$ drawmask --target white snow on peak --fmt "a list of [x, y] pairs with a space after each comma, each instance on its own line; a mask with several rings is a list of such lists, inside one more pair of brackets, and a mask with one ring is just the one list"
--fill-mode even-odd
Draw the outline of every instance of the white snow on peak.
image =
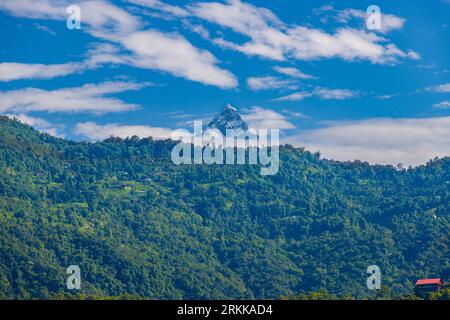
[[231, 109], [235, 111], [237, 111], [237, 109], [233, 107], [229, 102], [226, 106], [227, 109]]

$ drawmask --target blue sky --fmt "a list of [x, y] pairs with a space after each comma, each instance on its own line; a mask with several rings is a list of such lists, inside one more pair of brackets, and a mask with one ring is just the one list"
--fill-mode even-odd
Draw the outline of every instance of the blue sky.
[[[51, 134], [78, 140], [99, 140], [111, 135], [169, 137], [172, 130], [182, 127], [191, 129], [193, 120], [206, 119], [230, 102], [239, 109], [252, 126], [282, 129], [282, 141], [320, 152], [324, 157], [345, 160], [359, 159], [373, 163], [418, 165], [434, 157], [450, 156], [450, 92], [449, 31], [450, 1], [334, 1], [178, 1], [138, 0], [109, 1], [1, 0], [0, 5], [0, 113], [13, 116]], [[374, 3], [381, 8], [381, 30], [369, 30], [366, 25], [366, 8]], [[81, 8], [81, 29], [68, 30], [66, 7], [74, 4]]]

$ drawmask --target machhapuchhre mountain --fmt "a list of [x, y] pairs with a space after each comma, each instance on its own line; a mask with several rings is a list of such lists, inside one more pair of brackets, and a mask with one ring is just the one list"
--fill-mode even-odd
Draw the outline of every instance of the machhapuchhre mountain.
[[220, 131], [224, 135], [226, 135], [226, 129], [232, 129], [236, 131], [245, 131], [249, 129], [248, 124], [243, 120], [241, 115], [236, 108], [235, 108], [229, 103], [220, 113], [216, 114], [213, 118], [203, 129], [205, 131], [209, 129], [216, 129]]

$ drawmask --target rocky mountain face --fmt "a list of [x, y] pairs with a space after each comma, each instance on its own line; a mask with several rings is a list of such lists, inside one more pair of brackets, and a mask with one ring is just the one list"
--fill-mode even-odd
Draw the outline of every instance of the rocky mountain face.
[[227, 129], [234, 129], [237, 131], [244, 131], [248, 130], [248, 126], [246, 122], [242, 118], [242, 117], [236, 108], [234, 108], [231, 104], [227, 104], [227, 105], [222, 112], [214, 116], [212, 120], [203, 128], [204, 131], [210, 129], [218, 129], [221, 133], [225, 135]]

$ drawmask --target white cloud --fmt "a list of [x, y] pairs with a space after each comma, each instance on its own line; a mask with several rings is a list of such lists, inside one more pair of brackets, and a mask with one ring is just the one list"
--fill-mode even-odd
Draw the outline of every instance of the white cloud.
[[420, 54], [414, 51], [410, 50], [408, 50], [407, 55], [409, 58], [413, 60], [417, 60], [421, 59], [421, 58]]
[[284, 96], [274, 99], [272, 100], [275, 101], [299, 101], [311, 96], [312, 96], [312, 94], [308, 92], [297, 92]]
[[288, 109], [283, 109], [282, 112], [292, 118], [297, 118], [305, 120], [311, 120], [311, 117], [300, 112], [293, 111]]
[[70, 74], [79, 73], [83, 72], [89, 66], [84, 63], [79, 63], [71, 62], [63, 64], [55, 64], [51, 65], [39, 64], [11, 63], [6, 62], [4, 63], [0, 63], [0, 81], [10, 81], [24, 79], [49, 79], [61, 76], [65, 76]]
[[50, 123], [44, 119], [36, 117], [32, 117], [24, 114], [13, 115], [15, 114], [7, 114], [5, 115], [12, 119], [16, 119], [25, 124], [27, 124], [42, 132], [44, 132], [56, 137], [60, 137], [63, 138], [64, 134], [59, 132], [60, 130], [59, 126], [55, 126]]
[[189, 8], [192, 14], [208, 21], [230, 28], [235, 31], [244, 34], [250, 33], [257, 29], [266, 30], [272, 25], [275, 27], [280, 27], [284, 24], [269, 10], [264, 8], [260, 8], [249, 4], [243, 3], [238, 0], [229, 0], [226, 4], [215, 2], [198, 2], [190, 6]]
[[264, 77], [251, 77], [247, 79], [247, 84], [251, 89], [256, 91], [263, 90], [268, 90], [288, 88], [289, 89], [295, 89], [298, 87], [291, 82], [293, 81], [280, 79], [279, 78], [270, 76], [266, 76]]
[[82, 11], [82, 23], [85, 21], [91, 28], [87, 31], [98, 38], [108, 39], [112, 41], [116, 41], [129, 34], [137, 31], [142, 27], [142, 23], [140, 19], [121, 8], [106, 1], [94, 0], [96, 1], [85, 1], [80, 3], [80, 7]]
[[[86, 25], [91, 28], [87, 29], [89, 33], [107, 38], [112, 38], [138, 30], [141, 24], [140, 19], [130, 14], [126, 11], [106, 1], [100, 0], [89, 0], [76, 3], [80, 7], [82, 18], [82, 30]], [[25, 18], [38, 19], [66, 20], [68, 16], [66, 12], [67, 7], [75, 3], [70, 0], [2, 0], [0, 3], [0, 10], [3, 10], [12, 15]]]
[[237, 79], [233, 74], [226, 70], [220, 69], [217, 65], [218, 61], [211, 53], [205, 50], [201, 50], [195, 47], [183, 37], [178, 34], [167, 34], [156, 31], [150, 31], [137, 32], [129, 35], [122, 40], [123, 45], [135, 54], [128, 59], [132, 65], [142, 68], [155, 69], [165, 71], [180, 77], [210, 85], [214, 85], [223, 88], [232, 88], [238, 85]]
[[125, 64], [127, 63], [123, 55], [119, 46], [114, 44], [108, 43], [95, 43], [90, 45], [90, 48], [85, 55], [89, 57], [86, 63], [89, 67], [93, 68], [99, 65], [110, 64]]
[[341, 100], [353, 98], [358, 96], [357, 92], [345, 89], [332, 89], [320, 88], [316, 88], [313, 92], [314, 95], [317, 96], [322, 99], [329, 100], [333, 99], [336, 100]]
[[434, 104], [433, 103], [433, 108], [442, 109], [450, 109], [450, 101], [442, 101], [442, 102]]
[[316, 96], [321, 99], [328, 100], [342, 100], [349, 99], [357, 97], [359, 93], [351, 90], [345, 89], [334, 89], [322, 88], [318, 87], [311, 92], [304, 92], [306, 91], [297, 92], [287, 95], [272, 100], [275, 101], [299, 101], [309, 97]]
[[302, 132], [294, 136], [287, 138], [285, 142], [298, 146], [303, 146], [312, 151], [320, 151], [324, 158], [344, 161], [357, 159], [371, 163], [392, 164], [402, 163], [406, 165], [417, 165], [425, 163], [432, 158], [448, 156], [450, 152], [450, 117], [441, 117], [439, 118], [399, 119], [375, 119], [353, 122], [331, 123], [326, 127]]
[[69, 62], [61, 64], [32, 64], [12, 62], [6, 62], [0, 63], [0, 81], [8, 82], [8, 81], [28, 79], [51, 79], [57, 77], [66, 76], [72, 74], [84, 73], [87, 70], [95, 69], [106, 64], [126, 64], [127, 62], [122, 55], [118, 46], [108, 43], [95, 43], [90, 45], [91, 48], [85, 54], [85, 60], [78, 62]]
[[[355, 60], [368, 60], [374, 63], [396, 63], [399, 59], [412, 58], [418, 58], [418, 54], [411, 51], [409, 53], [401, 50], [387, 39], [373, 32], [345, 27], [339, 29], [334, 33], [329, 33], [316, 29], [299, 26], [289, 26], [280, 21], [277, 16], [267, 9], [255, 6], [236, 0], [229, 0], [226, 4], [215, 2], [201, 2], [189, 6], [190, 11], [197, 17], [230, 29], [238, 33], [249, 37], [250, 41], [240, 44], [234, 43], [222, 38], [215, 39], [215, 43], [223, 47], [229, 48], [250, 55], [256, 55], [269, 59], [281, 61], [291, 58], [301, 60], [309, 60], [327, 58], [339, 58], [350, 61]], [[388, 23], [391, 28], [395, 25], [392, 19]]]
[[211, 39], [210, 33], [208, 29], [203, 26], [199, 24], [193, 24], [188, 21], [189, 20], [184, 19], [182, 22], [184, 27], [188, 30], [197, 34], [201, 36], [202, 38], [210, 41]]
[[293, 129], [296, 127], [287, 120], [286, 116], [283, 115], [273, 110], [269, 109], [262, 108], [258, 106], [255, 106], [245, 111], [248, 111], [241, 116], [248, 124], [250, 128], [259, 129]]
[[36, 111], [59, 112], [67, 112], [74, 113], [87, 112], [99, 114], [109, 112], [119, 112], [136, 109], [140, 106], [132, 104], [128, 104], [116, 98], [107, 96], [110, 94], [133, 90], [138, 90], [149, 85], [148, 83], [140, 84], [129, 82], [106, 82], [99, 84], [87, 84], [81, 87], [59, 89], [55, 90], [46, 90], [34, 88], [28, 88], [17, 90], [0, 92], [0, 112], [19, 113], [23, 113]]
[[398, 94], [382, 94], [384, 95], [379, 95], [374, 98], [376, 98], [380, 100], [388, 100], [396, 96]]
[[153, 9], [167, 13], [171, 14], [178, 17], [184, 17], [189, 15], [188, 11], [178, 6], [170, 5], [161, 1], [157, 0], [128, 0], [128, 2], [141, 6]]
[[[400, 17], [382, 12], [381, 15], [381, 29], [376, 31], [385, 33], [389, 32], [393, 30], [402, 29], [406, 21], [406, 20]], [[333, 10], [332, 12], [338, 21], [343, 23], [347, 23], [354, 18], [359, 19], [362, 24], [365, 25], [367, 16], [367, 14], [365, 11], [354, 9], [346, 9], [342, 10]]]
[[66, 8], [71, 4], [69, 1], [59, 0], [32, 0], [34, 1], [26, 0], [2, 0], [0, 3], [0, 9], [7, 12], [9, 14], [19, 17], [37, 19], [46, 19], [61, 20], [66, 17]]
[[426, 90], [428, 91], [440, 93], [450, 93], [450, 83], [445, 83], [447, 84], [443, 84], [435, 86], [428, 87]]
[[44, 25], [38, 24], [40, 23], [35, 23], [34, 25], [37, 29], [47, 33], [53, 36], [56, 36], [57, 35], [55, 31], [48, 27]]
[[276, 72], [289, 76], [293, 78], [304, 79], [316, 79], [316, 77], [304, 73], [298, 69], [297, 68], [289, 67], [274, 66], [273, 68]]
[[152, 137], [155, 139], [169, 139], [171, 136], [172, 130], [167, 128], [154, 127], [142, 125], [132, 125], [108, 124], [102, 125], [92, 122], [76, 123], [74, 132], [79, 135], [86, 137], [91, 140], [103, 140], [112, 136], [116, 137], [125, 138], [135, 136], [142, 138], [147, 137]]
[[[236, 77], [230, 72], [218, 67], [219, 62], [210, 52], [197, 48], [181, 35], [172, 33], [164, 33], [154, 30], [142, 31], [142, 22], [140, 18], [129, 13], [125, 10], [106, 1], [97, 0], [78, 2], [82, 12], [82, 29], [97, 38], [111, 42], [123, 47], [130, 51], [129, 53], [112, 53], [101, 55], [102, 61], [113, 60], [113, 63], [126, 63], [135, 67], [163, 71], [175, 76], [198, 82], [223, 88], [232, 88], [238, 85]], [[13, 15], [26, 18], [63, 20], [67, 19], [66, 9], [68, 5], [72, 4], [71, 1], [41, 0], [28, 1], [20, 0], [1, 0], [0, 9]], [[166, 6], [160, 1], [139, 1], [166, 10], [174, 7]]]

